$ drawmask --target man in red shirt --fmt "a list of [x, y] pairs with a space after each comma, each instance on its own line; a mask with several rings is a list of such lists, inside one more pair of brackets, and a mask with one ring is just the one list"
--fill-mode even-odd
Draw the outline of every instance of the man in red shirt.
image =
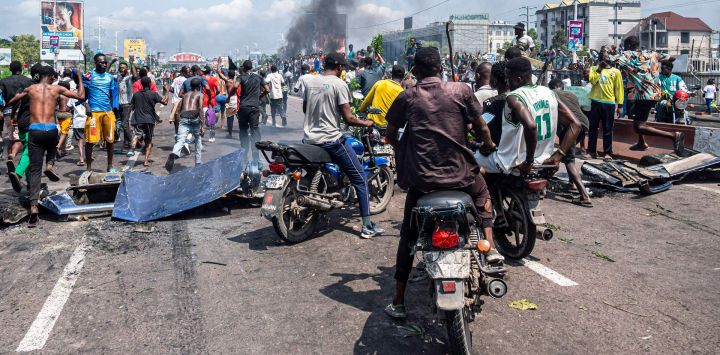
[[217, 106], [216, 97], [219, 92], [219, 82], [217, 78], [211, 75], [211, 67], [206, 65], [203, 69], [204, 78], [208, 86], [203, 88], [203, 93], [204, 97], [203, 102], [203, 106], [207, 112], [205, 116], [206, 118], [206, 123], [209, 130], [209, 142], [215, 142], [215, 136], [216, 112], [215, 107]]
[[[143, 90], [143, 87], [141, 83], [141, 79], [148, 76], [148, 72], [146, 68], [141, 68], [139, 71], [139, 77], [133, 84], [132, 90], [133, 94]], [[156, 85], [154, 81], [151, 81], [151, 85], [150, 90], [157, 93], [158, 91]]]

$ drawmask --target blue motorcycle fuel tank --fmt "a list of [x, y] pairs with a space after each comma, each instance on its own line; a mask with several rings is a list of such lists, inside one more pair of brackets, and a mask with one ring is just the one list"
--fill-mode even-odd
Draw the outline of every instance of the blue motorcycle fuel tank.
[[358, 156], [362, 156], [364, 153], [364, 146], [362, 142], [356, 138], [354, 137], [347, 137], [346, 140]]

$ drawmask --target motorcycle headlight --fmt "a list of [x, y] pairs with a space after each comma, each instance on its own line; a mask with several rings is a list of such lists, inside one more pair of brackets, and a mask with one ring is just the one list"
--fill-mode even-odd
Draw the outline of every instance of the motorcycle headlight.
[[675, 107], [680, 110], [684, 110], [686, 109], [688, 105], [688, 101], [681, 100], [677, 100], [675, 103]]

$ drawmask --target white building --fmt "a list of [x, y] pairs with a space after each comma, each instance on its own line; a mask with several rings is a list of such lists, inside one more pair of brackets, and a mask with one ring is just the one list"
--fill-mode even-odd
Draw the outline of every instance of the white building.
[[681, 16], [673, 12], [654, 13], [648, 17], [641, 20], [639, 24], [627, 33], [627, 35], [636, 35], [640, 40], [640, 46], [653, 49], [673, 55], [689, 54], [693, 57], [711, 57], [711, 52], [715, 45], [713, 38], [713, 31], [705, 22], [698, 18], [693, 18]]
[[503, 21], [494, 21], [489, 25], [488, 38], [488, 43], [489, 45], [488, 52], [494, 53], [501, 49], [505, 43], [512, 42], [514, 35], [514, 24]]
[[637, 25], [641, 18], [641, 5], [639, 0], [564, 0], [559, 3], [548, 3], [536, 12], [536, 27], [538, 34], [538, 42], [545, 47], [551, 47], [553, 35], [559, 30], [566, 31], [567, 21], [575, 19], [575, 10], [577, 7], [577, 19], [583, 21], [585, 49], [598, 49], [604, 45], [619, 45], [624, 35]]

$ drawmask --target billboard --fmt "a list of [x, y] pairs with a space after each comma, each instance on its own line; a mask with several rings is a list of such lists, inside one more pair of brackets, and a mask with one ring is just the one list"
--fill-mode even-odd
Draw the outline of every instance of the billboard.
[[11, 48], [0, 48], [0, 66], [9, 66], [11, 62]]
[[52, 60], [56, 58], [60, 60], [70, 60], [81, 61], [84, 57], [82, 52], [83, 44], [83, 3], [79, 1], [41, 1], [41, 37], [40, 60]]
[[568, 21], [568, 33], [567, 37], [568, 41], [568, 50], [573, 52], [582, 50], [583, 46], [583, 21], [576, 20]]
[[139, 60], [139, 62], [144, 62], [146, 59], [146, 50], [145, 43], [144, 39], [136, 39], [124, 39], [124, 58], [128, 59], [130, 55], [134, 56], [136, 60]]

